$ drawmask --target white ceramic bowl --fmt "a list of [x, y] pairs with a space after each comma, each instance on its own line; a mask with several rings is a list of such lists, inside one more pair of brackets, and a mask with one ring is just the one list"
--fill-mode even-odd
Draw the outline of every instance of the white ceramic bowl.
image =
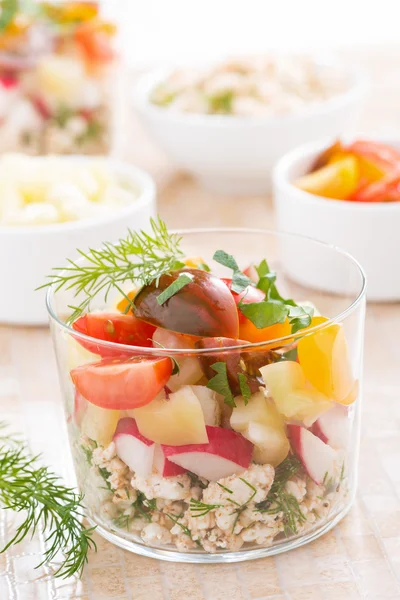
[[360, 112], [360, 107], [366, 91], [366, 81], [362, 73], [348, 69], [349, 86], [347, 91], [307, 109], [293, 114], [269, 117], [245, 117], [225, 115], [210, 115], [176, 112], [154, 105], [149, 98], [155, 87], [166, 79], [170, 71], [156, 71], [143, 76], [136, 86], [134, 100], [138, 112], [153, 138], [177, 166], [190, 172], [200, 179], [203, 185], [212, 191], [233, 194], [264, 194], [271, 190], [271, 168], [284, 153], [300, 144], [324, 137], [335, 136], [354, 131]]
[[[360, 262], [366, 273], [368, 281], [367, 295], [369, 300], [378, 301], [393, 301], [400, 300], [400, 202], [380, 203], [364, 203], [334, 200], [314, 195], [296, 188], [291, 182], [308, 172], [318, 154], [331, 144], [333, 140], [304, 145], [289, 153], [281, 159], [275, 168], [273, 176], [274, 192], [274, 200], [277, 217], [277, 229], [300, 234], [339, 246], [350, 253]], [[293, 271], [300, 271], [302, 266], [293, 264]], [[390, 144], [400, 148], [400, 141], [395, 144], [391, 140]]]
[[[133, 166], [109, 159], [116, 174], [121, 174], [126, 181], [131, 181], [140, 191], [139, 196], [129, 205], [123, 208], [116, 208], [114, 213], [96, 218], [59, 224], [35, 226], [0, 226], [0, 276], [2, 281], [0, 299], [0, 322], [12, 324], [42, 325], [47, 324], [48, 318], [45, 303], [45, 290], [35, 291], [36, 288], [46, 282], [46, 278], [54, 267], [65, 265], [66, 259], [77, 257], [77, 249], [85, 250], [91, 247], [97, 248], [105, 241], [118, 239], [126, 235], [128, 229], [146, 229], [149, 224], [149, 218], [155, 216], [156, 208], [156, 190], [154, 182], [147, 173]], [[79, 162], [90, 160], [90, 157], [60, 157], [60, 160], [75, 160]]]

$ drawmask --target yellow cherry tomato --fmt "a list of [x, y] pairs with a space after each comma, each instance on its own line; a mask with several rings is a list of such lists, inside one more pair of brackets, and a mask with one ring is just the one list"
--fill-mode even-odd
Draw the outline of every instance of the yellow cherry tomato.
[[[298, 358], [307, 379], [312, 386], [329, 398], [341, 403], [351, 403], [352, 392], [355, 382], [352, 374], [348, 348], [343, 329], [340, 324], [333, 324], [301, 339], [298, 344]], [[320, 324], [328, 320], [322, 317], [314, 317], [311, 327]]]
[[359, 168], [357, 160], [354, 156], [347, 156], [300, 178], [294, 182], [297, 187], [305, 191], [316, 195], [334, 199], [346, 199], [355, 191], [358, 186], [359, 180]]

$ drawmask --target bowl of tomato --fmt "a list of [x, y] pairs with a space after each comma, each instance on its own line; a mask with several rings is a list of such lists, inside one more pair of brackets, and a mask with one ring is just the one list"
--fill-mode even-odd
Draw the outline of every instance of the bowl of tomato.
[[348, 142], [332, 141], [317, 142], [302, 146], [284, 156], [277, 164], [274, 171], [274, 199], [277, 215], [277, 224], [279, 229], [312, 237], [345, 249], [357, 258], [365, 269], [368, 280], [368, 299], [374, 301], [395, 301], [400, 299], [400, 279], [396, 276], [400, 268], [400, 241], [398, 234], [400, 223], [400, 142], [386, 142], [359, 139]]

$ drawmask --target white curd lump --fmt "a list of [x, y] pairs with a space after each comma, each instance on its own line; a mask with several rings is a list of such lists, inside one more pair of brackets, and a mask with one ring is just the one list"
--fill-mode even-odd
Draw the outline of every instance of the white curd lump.
[[263, 116], [292, 113], [327, 100], [336, 95], [345, 91], [348, 86], [343, 73], [339, 68], [331, 66], [322, 66], [310, 57], [298, 55], [273, 55], [266, 57], [259, 57], [234, 59], [219, 63], [208, 69], [177, 69], [154, 90], [151, 99], [153, 103], [173, 111], [209, 114], [228, 114], [240, 116]]
[[130, 204], [138, 198], [140, 190], [136, 187], [121, 174], [116, 174], [115, 170], [106, 159], [96, 158], [84, 160], [65, 159], [55, 156], [46, 156], [32, 157], [21, 154], [4, 154], [0, 159], [0, 225], [19, 226], [33, 226], [68, 222], [93, 218], [110, 214]]

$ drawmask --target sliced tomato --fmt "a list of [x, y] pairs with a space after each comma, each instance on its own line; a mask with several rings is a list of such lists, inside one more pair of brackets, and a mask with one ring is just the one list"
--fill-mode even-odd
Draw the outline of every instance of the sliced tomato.
[[[134, 346], [151, 347], [153, 334], [156, 328], [153, 326], [138, 319], [131, 313], [126, 315], [110, 313], [87, 313], [76, 320], [72, 326], [74, 330], [99, 340]], [[103, 357], [108, 357], [117, 355], [115, 350], [93, 342], [76, 338], [79, 343], [88, 350]]]
[[84, 23], [76, 29], [75, 38], [82, 50], [87, 60], [94, 62], [107, 62], [112, 60], [115, 55], [112, 45], [110, 35], [105, 31], [94, 24], [88, 23]]
[[[232, 290], [232, 279], [222, 278], [222, 281], [227, 285], [231, 292], [237, 306], [238, 306], [241, 301], [245, 304], [264, 301], [265, 297], [265, 293], [261, 291], [261, 290], [250, 285], [242, 292], [238, 293]], [[248, 319], [243, 315], [239, 309], [238, 310], [239, 325], [248, 321]]]
[[358, 202], [387, 202], [400, 201], [400, 173], [398, 169], [382, 178], [381, 180], [371, 183], [358, 189], [349, 199]]
[[120, 410], [127, 410], [143, 406], [151, 402], [167, 383], [171, 375], [173, 366], [170, 358], [159, 358], [155, 359], [137, 356], [129, 359], [105, 359], [99, 362], [81, 366], [71, 371], [71, 377], [77, 392], [93, 404], [102, 408]]
[[392, 167], [400, 164], [400, 151], [395, 148], [379, 142], [366, 140], [357, 140], [346, 147], [346, 150], [358, 156], [366, 158], [379, 165], [384, 165], [388, 167]]

